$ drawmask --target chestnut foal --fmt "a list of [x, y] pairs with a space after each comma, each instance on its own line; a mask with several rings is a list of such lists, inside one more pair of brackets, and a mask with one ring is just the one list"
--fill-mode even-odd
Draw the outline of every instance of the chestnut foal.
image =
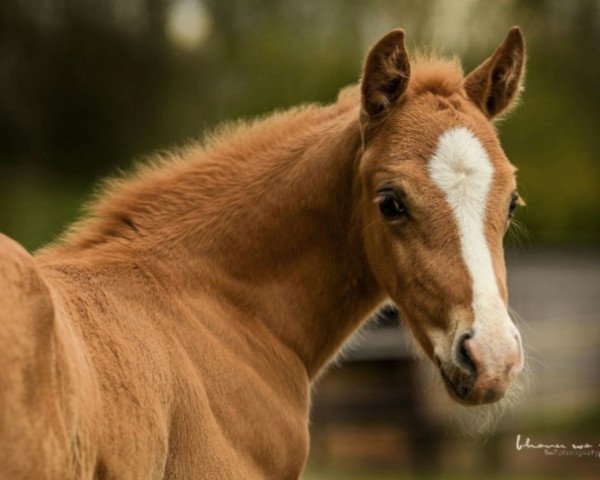
[[186, 148], [111, 184], [79, 222], [62, 239], [33, 257], [11, 239], [0, 237], [0, 355], [4, 369], [0, 377], [0, 478], [15, 479], [252, 479], [295, 479], [300, 475], [308, 450], [308, 423], [311, 382], [334, 357], [344, 341], [387, 298], [393, 299], [425, 353], [437, 364], [451, 396], [466, 405], [497, 401], [524, 365], [519, 333], [508, 316], [502, 240], [518, 200], [513, 167], [505, 156], [491, 122], [511, 106], [519, 94], [525, 56], [522, 34], [514, 27], [492, 56], [465, 78], [456, 62], [424, 58], [410, 65], [401, 29], [388, 33], [368, 53], [360, 86], [343, 90], [334, 105], [301, 107], [224, 133], [203, 145]]

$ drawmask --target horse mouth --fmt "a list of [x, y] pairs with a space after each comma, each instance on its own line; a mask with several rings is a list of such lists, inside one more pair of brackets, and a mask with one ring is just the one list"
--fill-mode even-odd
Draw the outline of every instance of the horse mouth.
[[473, 406], [494, 403], [500, 400], [503, 396], [503, 390], [493, 388], [481, 390], [477, 389], [475, 379], [469, 373], [451, 365], [444, 365], [436, 358], [437, 365], [447, 391], [452, 399], [461, 404], [467, 406]]
[[454, 368], [451, 369], [451, 373], [449, 374], [439, 358], [436, 357], [436, 361], [441, 377], [448, 392], [453, 399], [460, 403], [467, 405], [473, 405], [477, 403], [472, 397], [474, 388], [474, 383], [471, 377]]

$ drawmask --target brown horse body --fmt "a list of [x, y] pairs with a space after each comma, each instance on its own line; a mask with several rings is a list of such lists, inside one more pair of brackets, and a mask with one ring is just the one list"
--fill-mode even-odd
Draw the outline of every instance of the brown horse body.
[[[311, 383], [348, 337], [390, 293], [374, 269], [373, 255], [365, 245], [365, 232], [370, 228], [361, 212], [374, 203], [366, 200], [359, 166], [368, 134], [361, 116], [361, 98], [357, 87], [344, 91], [333, 106], [298, 108], [221, 136], [207, 147], [190, 147], [112, 187], [93, 208], [90, 217], [74, 227], [61, 242], [32, 257], [8, 237], [0, 237], [0, 356], [4, 368], [0, 380], [0, 478], [81, 478], [298, 478], [308, 451], [308, 417]], [[459, 113], [449, 106], [436, 122], [453, 125], [458, 120], [482, 131], [486, 145], [496, 149], [492, 134], [477, 126], [488, 121], [466, 96], [461, 72], [453, 63], [423, 63], [414, 69], [408, 96], [430, 95], [432, 99], [460, 97]], [[451, 93], [434, 91], [441, 85], [453, 89]]]

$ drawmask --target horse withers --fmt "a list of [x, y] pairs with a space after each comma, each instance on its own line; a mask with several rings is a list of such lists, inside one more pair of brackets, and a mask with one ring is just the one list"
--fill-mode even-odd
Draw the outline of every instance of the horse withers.
[[83, 218], [55, 243], [33, 257], [11, 239], [1, 237], [0, 264], [0, 477], [13, 479], [204, 478], [298, 478], [308, 453], [308, 424], [311, 383], [334, 357], [344, 342], [386, 299], [393, 299], [424, 352], [435, 362], [451, 396], [463, 404], [478, 405], [499, 400], [522, 368], [523, 354], [519, 334], [509, 317], [502, 240], [519, 200], [513, 167], [503, 152], [492, 122], [514, 105], [520, 91], [525, 55], [521, 32], [514, 27], [493, 55], [466, 77], [457, 62], [436, 58], [409, 59], [401, 29], [386, 34], [368, 53], [360, 85], [343, 89], [335, 103], [327, 106], [304, 106], [250, 124], [227, 129], [202, 143], [158, 158], [123, 178], [111, 181]]

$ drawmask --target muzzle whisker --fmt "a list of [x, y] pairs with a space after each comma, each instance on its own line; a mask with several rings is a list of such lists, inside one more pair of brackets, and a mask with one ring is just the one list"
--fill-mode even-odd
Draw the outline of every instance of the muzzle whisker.
[[527, 328], [527, 330], [533, 333], [538, 336], [542, 333], [534, 329], [532, 325], [524, 320], [523, 319], [520, 314], [509, 305], [506, 307], [511, 318], [516, 325], [518, 324], [519, 328], [522, 326]]

